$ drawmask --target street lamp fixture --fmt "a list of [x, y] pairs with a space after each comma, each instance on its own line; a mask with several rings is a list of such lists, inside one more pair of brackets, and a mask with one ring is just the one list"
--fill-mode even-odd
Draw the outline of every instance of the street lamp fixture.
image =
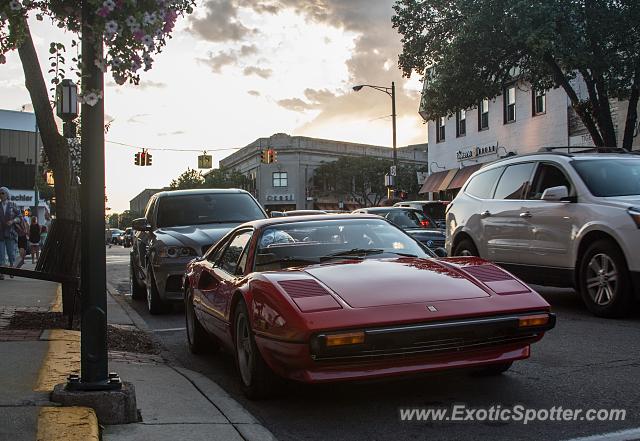
[[76, 124], [72, 121], [78, 117], [78, 91], [77, 86], [71, 79], [64, 79], [56, 86], [56, 114], [64, 121], [63, 130], [63, 134], [65, 138], [75, 138], [76, 134]]
[[[392, 131], [393, 153], [393, 161], [394, 169], [397, 173], [398, 166], [397, 155], [396, 130], [396, 111], [395, 88], [395, 82], [392, 82], [390, 87], [379, 86], [366, 84], [356, 85], [352, 87], [353, 91], [357, 92], [361, 90], [365, 87], [368, 87], [385, 93], [391, 98], [392, 104]], [[397, 187], [397, 183], [394, 182], [393, 188]]]

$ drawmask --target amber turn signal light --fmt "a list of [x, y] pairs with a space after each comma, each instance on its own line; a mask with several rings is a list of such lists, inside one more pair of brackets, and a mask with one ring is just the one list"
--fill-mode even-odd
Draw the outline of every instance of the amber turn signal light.
[[325, 345], [328, 347], [342, 346], [345, 345], [360, 344], [364, 342], [365, 334], [361, 331], [357, 332], [354, 332], [335, 334], [325, 336]]
[[519, 323], [518, 325], [520, 328], [525, 327], [537, 327], [546, 325], [549, 321], [549, 314], [538, 314], [534, 315], [519, 317]]

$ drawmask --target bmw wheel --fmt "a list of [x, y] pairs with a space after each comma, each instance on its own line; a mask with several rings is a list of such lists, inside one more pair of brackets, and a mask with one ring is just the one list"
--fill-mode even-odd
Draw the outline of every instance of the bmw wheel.
[[134, 260], [132, 255], [130, 255], [129, 276], [130, 288], [130, 292], [133, 300], [141, 300], [145, 298], [146, 292], [144, 287], [138, 279], [134, 265]]
[[148, 310], [152, 315], [163, 314], [169, 311], [170, 305], [163, 301], [160, 297], [159, 293], [153, 273], [152, 266], [149, 264], [147, 267], [147, 278], [146, 282], [147, 302]]
[[629, 312], [633, 302], [630, 276], [624, 257], [618, 247], [612, 242], [608, 240], [599, 240], [590, 245], [580, 261], [578, 276], [578, 287], [583, 300], [588, 309], [595, 315], [603, 317], [621, 317]]

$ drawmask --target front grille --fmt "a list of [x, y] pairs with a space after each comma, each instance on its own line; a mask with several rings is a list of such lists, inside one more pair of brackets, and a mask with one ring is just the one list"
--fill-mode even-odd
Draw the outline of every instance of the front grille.
[[343, 361], [397, 357], [403, 357], [422, 354], [455, 353], [489, 347], [509, 344], [522, 343], [536, 339], [543, 332], [553, 327], [556, 319], [551, 315], [549, 325], [542, 328], [528, 329], [518, 329], [518, 315], [514, 316], [471, 319], [372, 329], [365, 329], [365, 342], [362, 344], [342, 347], [328, 348], [324, 346], [325, 333], [315, 336], [311, 342], [312, 358], [317, 361]]

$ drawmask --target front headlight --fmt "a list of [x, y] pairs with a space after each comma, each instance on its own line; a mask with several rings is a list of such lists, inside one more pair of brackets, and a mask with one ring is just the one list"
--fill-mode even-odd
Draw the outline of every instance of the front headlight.
[[190, 247], [174, 246], [163, 246], [158, 248], [158, 256], [162, 258], [168, 258], [191, 257], [196, 257], [197, 255], [196, 251]]
[[628, 212], [631, 216], [635, 223], [638, 228], [640, 228], [640, 209], [633, 207], [632, 207], [628, 209]]

